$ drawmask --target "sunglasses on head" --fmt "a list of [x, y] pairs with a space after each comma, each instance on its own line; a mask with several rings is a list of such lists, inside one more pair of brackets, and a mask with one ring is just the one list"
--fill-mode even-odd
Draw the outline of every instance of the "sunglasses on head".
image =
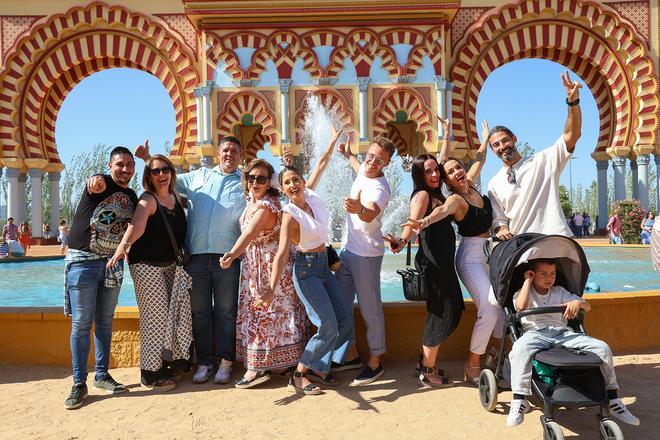
[[169, 175], [171, 172], [172, 171], [170, 167], [164, 167], [160, 168], [151, 168], [150, 170], [150, 174], [153, 176], [159, 176], [157, 175], [164, 174]]
[[256, 181], [259, 184], [263, 184], [267, 183], [270, 179], [266, 176], [260, 175], [252, 175], [248, 174], [246, 177], [247, 182], [252, 184]]

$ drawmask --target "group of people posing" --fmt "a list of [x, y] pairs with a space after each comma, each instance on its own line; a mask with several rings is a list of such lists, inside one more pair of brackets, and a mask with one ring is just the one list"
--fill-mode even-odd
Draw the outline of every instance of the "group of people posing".
[[[144, 192], [139, 199], [127, 186], [136, 169], [132, 152], [120, 146], [111, 151], [109, 175], [91, 176], [71, 226], [65, 273], [65, 310], [72, 315], [71, 343], [74, 385], [64, 405], [70, 409], [80, 407], [87, 393], [87, 360], [92, 322], [97, 356], [94, 386], [114, 394], [128, 391], [108, 373], [112, 317], [119, 293], [124, 259], [133, 277], [140, 314], [140, 364], [142, 385], [161, 391], [173, 389], [181, 376], [177, 361], [189, 359], [192, 344], [197, 365], [192, 382], [228, 383], [236, 361], [242, 361], [246, 371], [235, 383], [236, 388], [249, 388], [267, 381], [274, 375], [290, 375], [289, 386], [303, 394], [321, 394], [323, 386], [338, 386], [337, 371], [359, 370], [353, 385], [369, 384], [385, 374], [381, 357], [386, 351], [386, 330], [380, 291], [380, 272], [386, 244], [394, 252], [399, 252], [419, 233], [418, 264], [424, 264], [428, 297], [418, 378], [425, 386], [448, 387], [455, 382], [435, 365], [440, 344], [448, 338], [460, 321], [464, 304], [458, 277], [463, 281], [478, 310], [463, 378], [472, 383], [479, 377], [481, 356], [497, 349], [502, 339], [501, 310], [489, 299], [490, 285], [483, 243], [493, 234], [503, 241], [523, 232], [572, 235], [559, 203], [559, 178], [580, 135], [579, 83], [562, 76], [567, 95], [568, 115], [563, 133], [552, 146], [530, 157], [522, 158], [516, 148], [516, 137], [507, 127], [482, 125], [482, 142], [470, 168], [449, 155], [449, 122], [443, 120], [445, 137], [440, 155], [420, 154], [412, 164], [413, 191], [409, 217], [400, 236], [383, 235], [381, 218], [390, 200], [390, 188], [383, 172], [396, 150], [392, 140], [379, 136], [373, 138], [361, 164], [338, 130], [307, 177], [293, 165], [292, 156], [285, 155], [285, 166], [278, 172], [265, 160], [256, 159], [239, 169], [242, 157], [240, 140], [226, 136], [218, 147], [218, 166], [177, 175], [171, 160], [161, 155], [149, 155], [148, 141], [136, 148], [135, 156], [145, 161]], [[334, 151], [343, 155], [357, 175], [345, 200], [346, 228], [339, 257], [340, 265], [330, 270], [332, 250], [327, 247], [330, 224], [329, 212], [315, 190]], [[488, 197], [479, 193], [477, 186], [489, 146], [504, 164], [488, 185]], [[369, 355], [362, 360], [356, 348], [353, 308], [355, 297], [365, 323]], [[453, 221], [462, 237], [457, 252]], [[445, 185], [451, 194], [447, 198], [441, 189]], [[531, 368], [531, 358], [523, 367]]]

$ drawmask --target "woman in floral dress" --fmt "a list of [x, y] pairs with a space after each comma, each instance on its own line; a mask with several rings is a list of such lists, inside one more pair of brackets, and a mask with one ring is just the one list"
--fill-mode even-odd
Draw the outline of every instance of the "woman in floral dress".
[[281, 224], [281, 209], [278, 190], [270, 185], [274, 170], [268, 162], [256, 158], [244, 170], [244, 187], [248, 197], [248, 203], [240, 219], [241, 235], [231, 250], [222, 257], [219, 264], [224, 268], [229, 267], [234, 259], [243, 254], [241, 269], [240, 295], [237, 317], [237, 359], [242, 360], [247, 370], [243, 377], [234, 384], [238, 388], [249, 388], [270, 380], [270, 371], [285, 369], [296, 365], [302, 355], [307, 342], [307, 319], [305, 310], [295, 291], [292, 276], [292, 252], [287, 258], [286, 268], [274, 293], [274, 300], [269, 308], [258, 307], [255, 303], [269, 284], [272, 264], [277, 251]]

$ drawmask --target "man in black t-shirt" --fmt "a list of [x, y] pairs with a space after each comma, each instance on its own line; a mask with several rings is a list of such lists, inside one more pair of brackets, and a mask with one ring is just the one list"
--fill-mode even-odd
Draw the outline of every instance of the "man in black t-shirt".
[[124, 147], [116, 147], [110, 152], [109, 175], [97, 175], [92, 177], [81, 197], [70, 230], [65, 270], [65, 314], [72, 316], [71, 346], [74, 384], [65, 404], [66, 409], [80, 408], [87, 393], [87, 360], [90, 348], [90, 332], [93, 323], [95, 327], [94, 333], [96, 368], [94, 387], [112, 394], [126, 392], [127, 388], [113, 379], [108, 372], [112, 331], [112, 320], [120, 291], [123, 274], [123, 261], [106, 270], [106, 264], [120, 243], [126, 228], [130, 222], [138, 200], [135, 192], [127, 187], [136, 170], [132, 153]]

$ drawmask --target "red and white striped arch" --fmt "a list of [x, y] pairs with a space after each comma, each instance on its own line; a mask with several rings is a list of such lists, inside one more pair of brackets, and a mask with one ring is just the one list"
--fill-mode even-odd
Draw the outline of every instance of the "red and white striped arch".
[[[408, 119], [416, 122], [418, 128], [417, 131], [423, 133], [425, 143], [433, 141], [433, 117], [430, 111], [424, 104], [424, 100], [416, 90], [405, 87], [395, 87], [385, 93], [380, 102], [378, 108], [374, 110], [373, 117], [373, 136], [380, 135], [385, 135], [388, 131], [387, 123], [396, 120], [396, 112], [401, 111], [406, 112]], [[399, 151], [400, 154], [406, 154], [411, 152]]]
[[342, 46], [334, 49], [330, 56], [330, 62], [327, 68], [328, 76], [335, 78], [344, 66], [344, 59], [347, 57], [353, 61], [358, 77], [368, 77], [369, 75], [371, 66], [376, 57], [380, 56], [382, 60], [382, 64], [390, 76], [394, 77], [398, 75], [398, 71], [396, 63], [396, 56], [394, 52], [390, 47], [381, 45], [379, 38], [375, 32], [367, 29], [355, 30], [348, 34]]
[[[221, 36], [211, 32], [207, 33], [207, 39], [210, 47], [207, 51], [208, 63], [207, 78], [213, 78], [217, 65], [220, 61], [224, 61], [224, 70], [229, 73], [234, 81], [238, 81], [248, 79], [247, 69], [243, 69], [237, 56], [233, 49], [248, 48], [253, 48], [259, 50], [265, 47], [268, 40], [268, 36], [257, 32], [250, 32], [240, 31]], [[251, 61], [250, 66], [254, 63]]]
[[52, 163], [59, 163], [54, 138], [55, 119], [63, 100], [78, 82], [97, 71], [113, 67], [131, 67], [149, 72], [160, 79], [170, 95], [175, 110], [176, 134], [172, 155], [184, 154], [187, 149], [194, 146], [196, 139], [196, 116], [194, 88], [199, 81], [193, 63], [193, 56], [185, 46], [159, 23], [141, 14], [132, 12], [120, 6], [111, 6], [101, 3], [93, 3], [85, 7], [75, 7], [65, 13], [52, 16], [33, 28], [28, 36], [21, 39], [7, 58], [5, 70], [0, 74], [0, 139], [4, 157], [29, 158], [46, 158]]
[[279, 134], [276, 129], [276, 117], [270, 110], [267, 101], [256, 92], [248, 91], [240, 91], [232, 94], [226, 101], [223, 108], [219, 111], [216, 123], [218, 128], [219, 139], [234, 135], [232, 130], [235, 125], [240, 123], [244, 115], [248, 114], [252, 115], [254, 124], [262, 127], [262, 136], [268, 140], [272, 145], [279, 145]]
[[456, 48], [450, 76], [454, 84], [452, 116], [455, 139], [472, 149], [479, 145], [475, 118], [478, 95], [488, 75], [494, 70], [511, 61], [524, 58], [540, 58], [555, 61], [573, 70], [591, 90], [598, 106], [601, 124], [596, 150], [601, 151], [612, 148], [623, 150], [640, 145], [656, 145], [655, 133], [658, 122], [658, 90], [652, 61], [642, 37], [637, 35], [633, 27], [607, 6], [590, 2], [544, 0], [540, 1], [525, 1], [512, 5], [506, 5], [485, 15], [470, 29]]
[[[337, 119], [347, 131], [354, 126], [354, 119], [352, 111], [349, 107], [344, 97], [338, 92], [332, 89], [326, 88], [311, 90], [307, 96], [317, 96], [323, 108], [328, 112], [334, 114]], [[304, 130], [305, 118], [307, 111], [307, 99], [305, 99], [303, 104], [296, 113], [295, 118], [295, 142], [298, 146], [302, 144], [302, 131]]]
[[256, 51], [252, 58], [252, 64], [248, 70], [247, 74], [249, 79], [258, 80], [260, 75], [266, 68], [266, 63], [269, 59], [273, 61], [277, 69], [279, 79], [290, 79], [297, 58], [303, 59], [303, 69], [310, 72], [313, 77], [318, 78], [323, 70], [319, 65], [317, 61], [315, 52], [303, 45], [300, 38], [296, 33], [288, 31], [280, 31], [270, 36], [264, 47]]

